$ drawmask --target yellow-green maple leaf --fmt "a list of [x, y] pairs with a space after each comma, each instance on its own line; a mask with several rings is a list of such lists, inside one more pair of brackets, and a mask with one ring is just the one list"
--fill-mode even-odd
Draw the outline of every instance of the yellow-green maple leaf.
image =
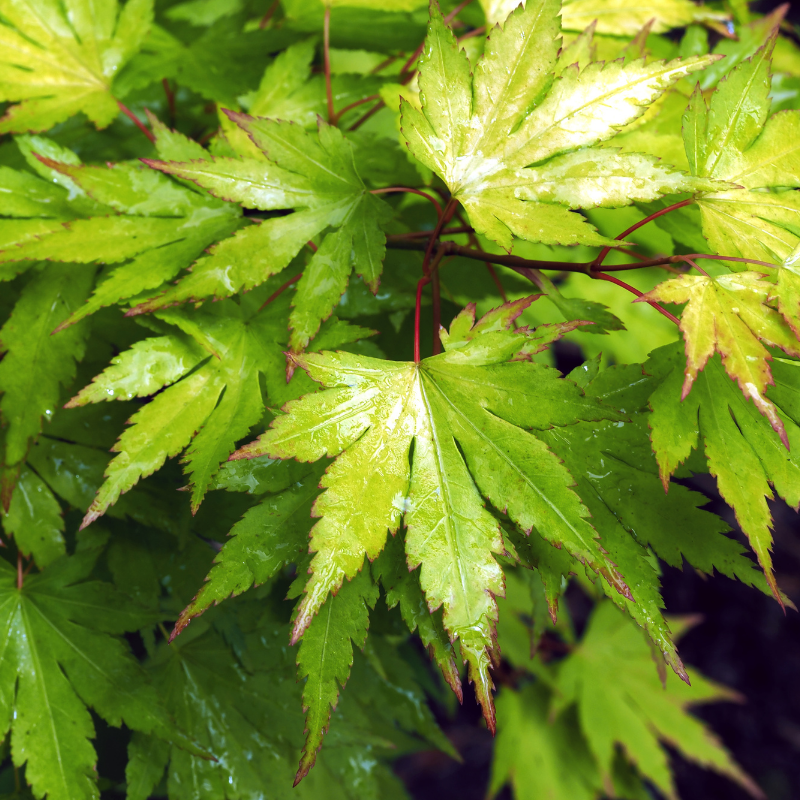
[[744, 395], [750, 398], [770, 422], [788, 447], [784, 426], [773, 403], [766, 396], [766, 388], [773, 383], [768, 361], [771, 356], [761, 342], [780, 347], [791, 355], [800, 356], [800, 343], [780, 313], [766, 304], [775, 285], [763, 280], [761, 273], [743, 272], [718, 277], [685, 275], [662, 283], [642, 298], [661, 302], [687, 304], [681, 316], [681, 329], [685, 337], [687, 361], [681, 398], [686, 398], [699, 371], [703, 369], [712, 355], [719, 351], [726, 370], [738, 383]]
[[9, 108], [0, 122], [0, 133], [35, 131], [43, 131], [81, 111], [99, 128], [107, 126], [118, 113], [118, 103], [111, 93], [112, 81], [121, 68], [137, 51], [152, 22], [153, 0], [129, 0], [121, 10], [116, 0], [2, 0], [0, 6], [0, 99], [17, 103]]
[[559, 63], [560, 27], [560, 0], [531, 0], [490, 33], [483, 56], [474, 66], [474, 76], [468, 59], [433, 1], [431, 19], [420, 64], [419, 83], [422, 112], [404, 100], [401, 104], [403, 133], [413, 155], [446, 183], [453, 197], [463, 204], [476, 231], [510, 249], [513, 236], [551, 244], [585, 244], [599, 246], [609, 243], [584, 218], [569, 209], [624, 206], [638, 200], [653, 200], [667, 193], [718, 190], [724, 184], [694, 179], [646, 155], [621, 153], [594, 145], [610, 140], [620, 128], [639, 117], [673, 83], [715, 61], [716, 55], [647, 63], [642, 60], [591, 63], [584, 69]]

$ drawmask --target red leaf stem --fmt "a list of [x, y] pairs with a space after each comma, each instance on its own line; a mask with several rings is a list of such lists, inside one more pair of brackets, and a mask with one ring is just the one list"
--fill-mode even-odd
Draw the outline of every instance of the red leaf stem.
[[[611, 275], [606, 274], [602, 272], [597, 272], [592, 275], [597, 279], [609, 281], [627, 290], [635, 295], [639, 298], [643, 297], [644, 293], [632, 286]], [[646, 302], [678, 326], [680, 325], [680, 320], [654, 301], [646, 300]]]
[[152, 143], [155, 143], [156, 139], [154, 134], [136, 117], [131, 110], [120, 101], [118, 100], [117, 102], [120, 109], [142, 132]]
[[[694, 203], [694, 198], [689, 198], [662, 209], [646, 217], [635, 224], [616, 237], [617, 240], [623, 240], [630, 234], [651, 221], [668, 213], [677, 209]], [[597, 269], [601, 265], [613, 246], [608, 246], [603, 249], [593, 263]]]
[[[433, 196], [418, 189], [406, 187], [388, 187], [370, 191], [371, 194], [402, 193], [409, 193], [418, 195], [424, 197], [432, 203], [436, 209], [438, 218], [442, 219], [443, 211], [441, 206]], [[425, 232], [424, 236], [430, 236], [431, 232]], [[441, 228], [437, 236], [442, 234]], [[405, 237], [405, 234], [400, 235]]]
[[292, 285], [298, 281], [302, 276], [303, 273], [299, 273], [287, 281], [263, 302], [259, 309], [259, 312], [276, 299]]

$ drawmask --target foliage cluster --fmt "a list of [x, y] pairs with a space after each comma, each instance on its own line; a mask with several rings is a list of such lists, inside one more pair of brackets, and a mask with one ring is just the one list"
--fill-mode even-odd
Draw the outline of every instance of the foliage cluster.
[[[665, 744], [736, 781], [756, 798], [762, 792], [688, 708], [736, 696], [682, 664], [675, 641], [688, 622], [665, 616], [659, 575], [684, 566], [738, 580], [790, 606], [773, 576], [770, 499], [800, 505], [800, 49], [783, 7], [768, 16], [752, 15], [746, 4], [661, 0], [641, 8], [613, 0], [486, 0], [463, 3], [409, 0], [0, 0], [0, 286], [0, 522], [0, 724], [4, 737], [0, 791], [14, 797], [204, 800], [404, 798], [391, 759], [429, 747], [460, 757], [437, 723], [470, 684], [496, 742], [490, 793], [510, 785], [517, 800], [676, 797]], [[742, 531], [741, 542], [690, 481], [710, 473]], [[584, 630], [576, 630], [563, 597], [570, 584], [597, 604]], [[125, 775], [107, 773], [102, 753], [127, 747]], [[554, 365], [567, 345], [583, 355], [566, 377]]]

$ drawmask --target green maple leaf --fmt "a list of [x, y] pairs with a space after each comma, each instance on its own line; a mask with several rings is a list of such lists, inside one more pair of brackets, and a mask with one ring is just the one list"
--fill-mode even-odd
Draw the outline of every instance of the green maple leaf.
[[[120, 266], [108, 272], [88, 302], [60, 323], [66, 327], [103, 307], [159, 287], [198, 257], [210, 243], [233, 232], [242, 222], [239, 208], [188, 188], [136, 162], [102, 166], [84, 166], [73, 153], [42, 137], [17, 137], [17, 143], [37, 176], [3, 167], [0, 171], [0, 187], [14, 191], [15, 201], [4, 206], [3, 213], [12, 219], [0, 220], [0, 262], [43, 259], [83, 264], [98, 262]], [[179, 136], [160, 126], [156, 143], [168, 152], [204, 150], [194, 143], [180, 147]]]
[[77, 274], [73, 268], [58, 264], [37, 264], [10, 316], [0, 330], [0, 393], [0, 413], [6, 425], [4, 462], [3, 504], [8, 508], [16, 476], [32, 444], [41, 432], [44, 419], [51, 419], [57, 407], [62, 387], [74, 380], [77, 362], [83, 357], [88, 329], [84, 326], [78, 326], [53, 336], [53, 331], [76, 311], [87, 297], [92, 283], [93, 269], [85, 269]]
[[142, 340], [113, 360], [111, 365], [68, 403], [66, 407], [76, 407], [87, 403], [148, 396], [167, 386], [166, 390], [134, 414], [127, 429], [112, 449], [120, 454], [109, 463], [105, 480], [84, 518], [83, 526], [92, 522], [136, 483], [162, 466], [167, 457], [175, 456], [192, 442], [185, 458], [192, 488], [192, 508], [197, 509], [215, 472], [233, 450], [237, 439], [241, 439], [262, 416], [264, 408], [258, 375], [273, 368], [280, 355], [265, 345], [258, 318], [250, 319], [232, 302], [220, 314], [195, 314], [188, 318], [169, 316], [169, 321], [189, 330], [199, 341], [186, 334], [169, 335]]
[[[243, 592], [255, 585], [266, 583], [281, 567], [300, 561], [308, 548], [308, 535], [312, 525], [311, 508], [319, 492], [318, 484], [320, 476], [318, 472], [301, 479], [293, 486], [275, 495], [268, 495], [259, 504], [248, 510], [241, 520], [231, 529], [229, 536], [234, 537], [223, 546], [207, 579], [197, 595], [181, 614], [176, 623], [173, 638], [195, 617], [202, 613], [212, 605]], [[292, 463], [268, 460], [271, 465]]]
[[616, 744], [621, 745], [640, 773], [651, 781], [669, 798], [677, 797], [665, 752], [658, 740], [676, 748], [687, 758], [732, 778], [756, 797], [762, 797], [760, 790], [732, 759], [724, 748], [701, 722], [685, 712], [691, 705], [735, 697], [732, 693], [702, 677], [694, 669], [691, 688], [668, 675], [663, 686], [654, 667], [651, 652], [644, 638], [611, 604], [605, 603], [596, 607], [582, 642], [561, 665], [556, 680], [557, 694], [556, 708], [576, 703], [583, 733], [606, 781], [610, 782]]
[[62, 800], [99, 797], [95, 772], [96, 754], [89, 740], [95, 736], [88, 705], [109, 723], [118, 727], [123, 721], [129, 728], [164, 738], [199, 754], [205, 753], [175, 727], [146, 676], [117, 634], [136, 630], [154, 619], [150, 612], [137, 607], [109, 584], [86, 580], [100, 551], [85, 551], [52, 563], [43, 574], [28, 576], [20, 590], [16, 572], [6, 561], [0, 561], [0, 589], [2, 612], [0, 644], [0, 714], [5, 734], [10, 728], [12, 757], [16, 767], [26, 766], [26, 777], [36, 796]]
[[378, 600], [378, 588], [374, 583], [369, 569], [364, 569], [334, 595], [329, 596], [307, 628], [298, 652], [298, 679], [308, 678], [303, 689], [303, 709], [307, 711], [306, 724], [307, 736], [295, 781], [295, 785], [306, 776], [314, 764], [324, 736], [327, 732], [331, 713], [337, 706], [340, 688], [347, 682], [353, 662], [353, 643], [362, 649], [366, 641], [370, 610]]
[[777, 587], [773, 573], [770, 553], [772, 517], [766, 501], [774, 497], [770, 486], [793, 507], [800, 505], [800, 465], [796, 455], [800, 442], [800, 410], [795, 403], [800, 371], [795, 361], [774, 360], [773, 365], [776, 386], [771, 392], [774, 412], [781, 424], [784, 436], [791, 449], [788, 453], [767, 420], [736, 389], [717, 357], [712, 358], [697, 379], [691, 394], [681, 402], [680, 387], [684, 379], [679, 345], [671, 345], [654, 351], [644, 368], [659, 378], [660, 384], [650, 397], [652, 442], [661, 477], [666, 489], [670, 474], [703, 442], [710, 472], [716, 477], [719, 492], [736, 513], [736, 518], [757, 556], [769, 585], [779, 602], [785, 602]]
[[111, 93], [113, 79], [119, 70], [137, 51], [149, 28], [153, 13], [152, 0], [128, 0], [121, 9], [117, 0], [101, 0], [89, 3], [84, 0], [67, 0], [62, 4], [32, 0], [3, 0], [0, 7], [3, 22], [0, 29], [0, 99], [14, 102], [0, 121], [0, 133], [46, 130], [81, 111], [99, 128], [107, 126], [118, 114], [118, 103]]
[[[280, 53], [266, 69], [257, 90], [240, 97], [242, 109], [252, 116], [294, 122], [307, 129], [317, 128], [319, 117], [325, 117], [328, 112], [324, 74], [312, 75], [312, 63], [318, 43], [313, 38], [290, 46]], [[376, 76], [335, 74], [331, 77], [331, 92], [335, 109], [341, 109], [377, 93], [385, 80]], [[222, 129], [229, 144], [239, 155], [261, 159], [265, 157], [241, 128], [223, 111], [219, 116]], [[347, 126], [349, 113], [358, 116], [364, 111], [358, 107], [350, 112], [345, 111], [341, 121]]]
[[753, 562], [743, 556], [736, 542], [722, 535], [728, 528], [719, 518], [699, 509], [708, 499], [679, 485], [670, 485], [666, 495], [659, 479], [657, 463], [650, 446], [647, 407], [648, 398], [658, 387], [658, 381], [644, 376], [640, 365], [606, 369], [584, 387], [587, 394], [624, 411], [630, 417], [628, 422], [581, 423], [543, 433], [543, 438], [577, 478], [578, 491], [592, 514], [593, 522], [611, 559], [626, 577], [633, 599], [625, 599], [603, 582], [605, 593], [644, 628], [675, 673], [687, 680], [685, 669], [673, 643], [669, 627], [663, 617], [658, 575], [647, 547], [673, 566], [682, 567], [683, 557], [694, 567], [711, 574], [715, 569], [731, 577], [736, 577], [769, 593], [770, 589]]
[[32, 557], [41, 569], [66, 552], [65, 542], [63, 536], [64, 524], [60, 505], [47, 484], [31, 469], [24, 467], [20, 471], [7, 512], [0, 515], [0, 521], [7, 535], [13, 538], [19, 550], [27, 557]]
[[411, 153], [446, 183], [454, 198], [464, 205], [474, 229], [510, 250], [513, 236], [551, 244], [603, 245], [609, 243], [584, 218], [569, 209], [624, 206], [636, 200], [656, 199], [661, 194], [712, 189], [646, 155], [621, 153], [593, 146], [611, 139], [620, 127], [634, 120], [674, 82], [714, 61], [713, 55], [668, 62], [594, 63], [579, 73], [578, 66], [568, 66], [555, 79], [560, 41], [560, 0], [532, 0], [492, 31], [481, 60], [475, 65], [473, 78], [468, 58], [445, 23], [435, 2], [431, 6], [431, 20], [419, 71], [421, 113], [405, 100], [401, 103], [403, 133]]
[[504, 690], [498, 698], [497, 708], [499, 729], [495, 744], [495, 755], [492, 763], [489, 796], [493, 798], [506, 783], [511, 783], [516, 798], [562, 798], [572, 800], [597, 800], [603, 787], [598, 770], [575, 715], [563, 714], [554, 720], [550, 718], [551, 694], [542, 683], [536, 682], [518, 691]]
[[758, 272], [742, 272], [717, 277], [686, 275], [662, 283], [643, 297], [662, 302], [687, 304], [681, 315], [680, 325], [685, 341], [686, 359], [685, 378], [681, 392], [681, 400], [687, 397], [697, 376], [715, 352], [719, 352], [728, 375], [737, 382], [744, 396], [752, 400], [756, 406], [768, 419], [788, 448], [788, 442], [781, 419], [774, 405], [766, 396], [767, 386], [773, 383], [768, 361], [772, 357], [761, 342], [781, 348], [791, 355], [800, 356], [800, 343], [780, 313], [767, 304], [775, 289], [774, 284], [764, 281]]
[[[129, 781], [141, 785], [138, 796], [144, 800], [150, 796], [167, 767], [170, 797], [180, 800], [217, 797], [234, 799], [264, 796], [289, 797], [291, 782], [291, 761], [301, 728], [297, 692], [290, 670], [269, 670], [271, 658], [256, 672], [243, 670], [222, 637], [201, 620], [170, 646], [161, 647], [147, 666], [153, 681], [167, 700], [167, 706], [179, 724], [193, 735], [215, 757], [215, 761], [199, 758], [179, 748], [141, 736], [132, 740], [127, 776]], [[269, 749], [272, 758], [253, 758], [254, 741]], [[267, 641], [281, 652], [275, 634], [269, 632]]]
[[800, 114], [795, 111], [782, 112], [770, 117], [770, 61], [777, 34], [776, 27], [769, 41], [749, 59], [739, 64], [720, 84], [707, 103], [699, 89], [694, 94], [683, 120], [684, 143], [692, 174], [726, 180], [743, 188], [702, 194], [697, 198], [704, 235], [717, 253], [780, 264], [800, 243], [800, 161]]
[[352, 147], [337, 129], [320, 121], [318, 135], [307, 133], [294, 124], [228, 112], [231, 119], [246, 132], [269, 159], [220, 159], [182, 163], [147, 161], [153, 167], [198, 184], [216, 195], [260, 210], [301, 209], [290, 215], [270, 218], [215, 246], [176, 287], [136, 308], [137, 314], [184, 301], [210, 296], [218, 298], [253, 288], [285, 268], [307, 242], [331, 227], [304, 270], [297, 287], [294, 309], [290, 317], [292, 351], [302, 351], [346, 290], [351, 271], [356, 270], [373, 292], [377, 292], [385, 250], [385, 236], [380, 227], [389, 220], [389, 206], [369, 193], [355, 167]]
[[[673, 28], [686, 26], [696, 22], [725, 19], [723, 15], [698, 6], [688, 0], [662, 0], [652, 3], [632, 3], [628, 0], [565, 0], [562, 12], [562, 27], [569, 31], [582, 31], [594, 22], [598, 33], [620, 36], [633, 36], [645, 25], [652, 22], [652, 33], [660, 33]], [[520, 5], [514, 0], [480, 0], [488, 21], [492, 26], [502, 22]]]
[[[128, 782], [129, 800], [147, 800], [166, 770], [170, 797], [176, 800], [222, 797], [237, 800], [264, 796], [284, 799], [329, 797], [335, 800], [379, 799], [387, 795], [376, 788], [390, 775], [375, 757], [397, 746], [408, 747], [411, 734], [451, 754], [454, 750], [435, 723], [409, 665], [377, 637], [367, 659], [353, 651], [348, 639], [354, 625], [358, 626], [362, 612], [348, 600], [344, 587], [342, 596], [335, 598], [328, 629], [319, 631], [316, 643], [326, 645], [325, 652], [312, 654], [314, 643], [299, 652], [301, 668], [310, 673], [304, 687], [296, 680], [295, 652], [285, 646], [287, 627], [270, 619], [276, 609], [265, 603], [265, 594], [237, 616], [217, 617], [213, 628], [204, 617], [170, 645], [160, 647], [147, 666], [176, 720], [218, 758], [215, 762], [198, 758], [151, 737], [135, 734], [129, 747]], [[327, 729], [331, 708], [323, 705], [333, 690], [333, 705], [337, 704], [339, 670], [343, 669], [342, 684], [352, 667], [359, 691], [345, 694], [339, 702], [326, 745], [312, 774], [292, 789], [292, 762], [303, 743], [301, 692], [310, 706], [309, 726], [317, 713]], [[225, 631], [236, 630], [238, 645], [236, 655], [223, 638]], [[270, 758], [253, 758], [254, 741]], [[310, 695], [320, 688], [319, 704]], [[350, 621], [346, 613], [354, 611], [357, 616]]]
[[605, 576], [622, 593], [629, 590], [598, 544], [585, 507], [571, 489], [572, 476], [530, 429], [537, 431], [579, 420], [618, 419], [618, 413], [584, 397], [580, 389], [553, 370], [523, 359], [542, 348], [542, 331], [508, 330], [530, 298], [496, 309], [474, 323], [474, 309], [466, 309], [454, 321], [443, 341], [447, 352], [415, 365], [331, 352], [294, 357], [294, 362], [327, 389], [289, 404], [267, 433], [234, 454], [234, 459], [264, 455], [308, 461], [337, 456], [320, 483], [326, 490], [314, 504], [314, 514], [321, 518], [311, 531], [311, 574], [295, 620], [293, 640], [297, 642], [329, 594], [361, 571], [365, 555], [374, 560], [405, 517], [405, 549], [410, 567], [421, 566], [420, 582], [431, 610], [444, 606], [444, 626], [452, 638], [458, 638], [489, 725], [494, 724], [488, 668], [494, 649], [494, 625], [497, 615], [494, 595], [502, 593], [502, 572], [494, 556], [505, 551], [499, 525], [484, 507], [482, 495], [528, 531], [533, 527]]
[[[125, 400], [159, 394], [130, 418], [130, 425], [112, 449], [119, 454], [107, 465], [105, 480], [83, 519], [84, 527], [102, 515], [123, 493], [189, 446], [184, 458], [192, 489], [191, 505], [196, 512], [221, 463], [233, 452], [236, 441], [244, 437], [262, 417], [265, 409], [258, 375], [264, 375], [268, 388], [285, 385], [283, 352], [288, 295], [261, 311], [253, 295], [240, 305], [230, 300], [216, 305], [208, 311], [160, 312], [160, 318], [183, 331], [142, 340], [112, 360], [112, 364], [66, 404], [70, 408], [103, 401]], [[344, 345], [373, 332], [356, 326], [332, 325], [332, 346]]]

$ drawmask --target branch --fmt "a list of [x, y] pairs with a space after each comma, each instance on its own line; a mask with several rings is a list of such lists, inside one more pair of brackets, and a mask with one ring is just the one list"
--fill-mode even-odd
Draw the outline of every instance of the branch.
[[[527, 268], [582, 273], [594, 278], [597, 274], [596, 261], [589, 262], [541, 261], [527, 259], [512, 255], [492, 253], [446, 241], [440, 244], [446, 249], [446, 254], [495, 264], [511, 268]], [[780, 265], [751, 259], [710, 254], [687, 254], [666, 256], [622, 264], [604, 266], [604, 271], [609, 272], [658, 267], [666, 268], [671, 265], [685, 263], [690, 260], [706, 259], [751, 264], [777, 269]], [[406, 238], [405, 234], [387, 236], [387, 247], [392, 249], [427, 251], [426, 243]]]

